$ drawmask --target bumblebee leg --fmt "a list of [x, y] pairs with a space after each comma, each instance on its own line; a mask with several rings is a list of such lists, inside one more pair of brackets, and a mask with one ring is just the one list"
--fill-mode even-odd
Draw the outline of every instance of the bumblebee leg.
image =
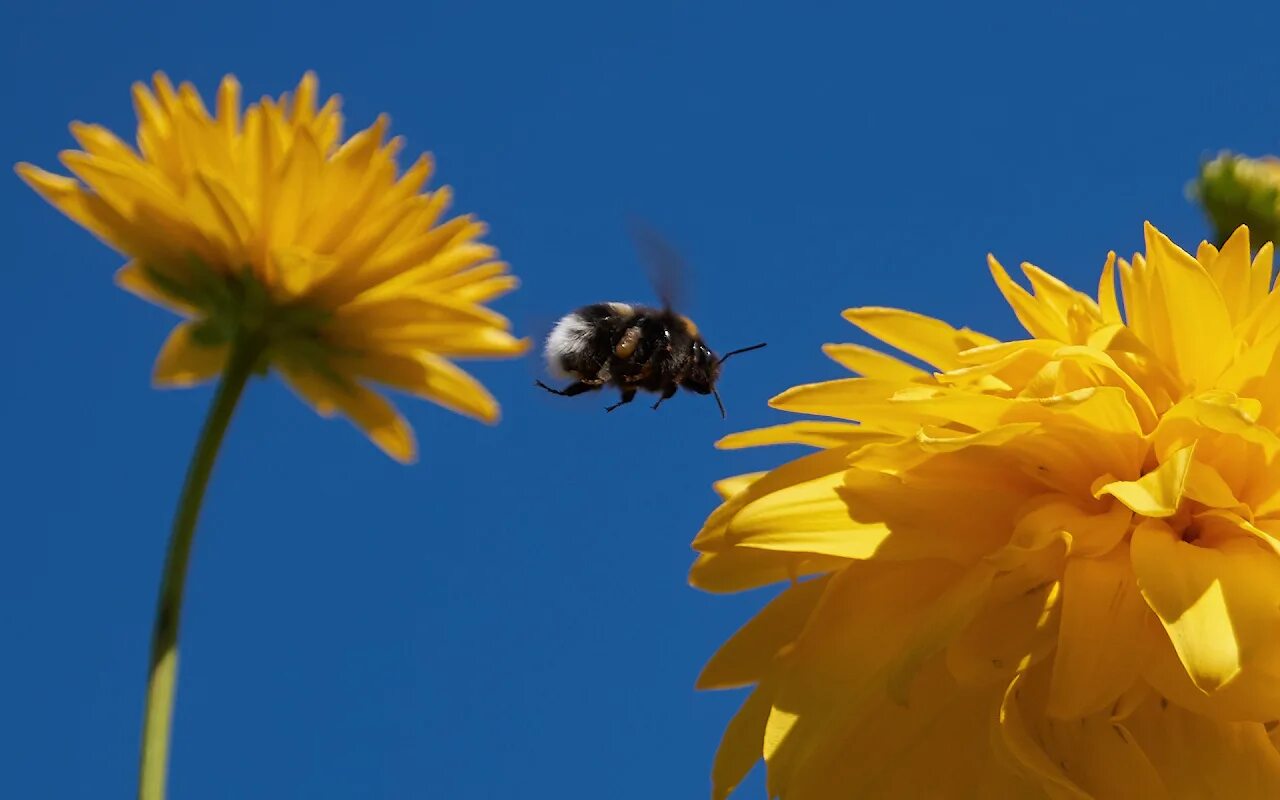
[[669, 384], [663, 391], [657, 402], [652, 407], [653, 410], [657, 410], [662, 403], [664, 401], [671, 398], [678, 391], [678, 384]]
[[579, 381], [574, 382], [563, 390], [559, 390], [547, 385], [538, 379], [535, 384], [551, 393], [559, 396], [570, 397], [600, 388], [599, 386]]
[[633, 388], [624, 388], [622, 391], [621, 398], [619, 402], [605, 408], [606, 412], [610, 412], [632, 401], [637, 393], [637, 389]]

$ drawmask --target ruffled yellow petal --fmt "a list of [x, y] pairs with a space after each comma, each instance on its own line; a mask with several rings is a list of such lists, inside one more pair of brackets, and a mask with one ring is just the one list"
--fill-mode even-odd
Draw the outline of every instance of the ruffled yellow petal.
[[1171, 797], [1165, 783], [1137, 742], [1121, 721], [1114, 720], [1105, 712], [1076, 720], [1056, 720], [1042, 713], [1048, 683], [1042, 671], [1028, 676], [1019, 676], [1010, 683], [1000, 707], [997, 740], [1013, 758], [1014, 762], [1027, 778], [1038, 783], [1049, 797], [1076, 800], [1164, 800]]
[[1151, 695], [1123, 724], [1162, 779], [1173, 800], [1195, 800], [1212, 797], [1247, 799], [1280, 797], [1280, 755], [1270, 741], [1263, 723], [1240, 723], [1222, 722], [1192, 713], [1157, 695]]
[[1064, 720], [1081, 718], [1107, 709], [1139, 679], [1144, 663], [1142, 649], [1133, 645], [1143, 639], [1149, 611], [1140, 593], [1125, 551], [1118, 549], [1100, 558], [1070, 558], [1063, 575], [1060, 626], [1046, 708], [1046, 714]]
[[1160, 695], [1196, 714], [1227, 722], [1243, 721], [1264, 722], [1280, 719], [1280, 661], [1272, 651], [1256, 659], [1232, 681], [1221, 686], [1211, 694], [1207, 694], [1194, 683], [1174, 646], [1166, 629], [1159, 619], [1152, 613], [1145, 638], [1139, 645], [1146, 657], [1143, 678]]
[[[936, 561], [920, 563], [857, 563], [834, 576], [800, 639], [789, 653], [777, 676], [777, 692], [765, 732], [764, 747], [770, 792], [812, 798], [822, 787], [823, 776], [845, 759], [858, 755], [844, 744], [844, 737], [856, 730], [856, 724], [870, 709], [891, 705], [884, 690], [888, 668], [931, 603], [962, 575], [961, 568]], [[875, 615], [863, 614], [862, 609], [878, 609]], [[805, 784], [814, 785], [814, 793], [805, 789]]]
[[1184, 494], [1191, 469], [1194, 445], [1178, 451], [1158, 467], [1135, 481], [1115, 481], [1104, 484], [1094, 494], [1099, 497], [1109, 495], [1114, 497], [1136, 513], [1147, 517], [1160, 518], [1172, 516], [1177, 510]]
[[882, 696], [870, 701], [851, 727], [838, 739], [838, 750], [825, 762], [811, 762], [784, 784], [782, 796], [799, 800], [825, 800], [848, 797], [896, 800], [903, 798], [999, 798], [1003, 800], [1030, 800], [1044, 797], [1033, 784], [1018, 777], [988, 745], [989, 711], [998, 703], [998, 691], [966, 691], [952, 683], [944, 668], [936, 661], [923, 668], [909, 706], [904, 707]]
[[1162, 622], [1193, 683], [1207, 694], [1234, 680], [1250, 662], [1267, 654], [1280, 631], [1280, 557], [1252, 537], [1240, 535], [1219, 519], [1199, 521], [1180, 537], [1166, 524], [1152, 520], [1137, 527], [1132, 540], [1133, 567], [1144, 597]]
[[1057, 637], [1062, 584], [1053, 576], [1060, 574], [1063, 547], [1051, 547], [1032, 554], [1021, 564], [994, 580], [983, 605], [969, 625], [956, 635], [947, 648], [945, 661], [952, 676], [960, 685], [974, 687], [1003, 685], [1015, 675], [1040, 662], [1051, 653]]

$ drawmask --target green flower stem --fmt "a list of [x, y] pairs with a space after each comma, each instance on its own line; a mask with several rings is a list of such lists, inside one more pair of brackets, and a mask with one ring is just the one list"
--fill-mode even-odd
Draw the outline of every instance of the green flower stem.
[[249, 338], [240, 338], [234, 342], [190, 463], [175, 516], [163, 571], [153, 631], [149, 676], [142, 735], [139, 800], [163, 800], [166, 792], [170, 737], [178, 666], [178, 639], [185, 580], [198, 516], [207, 484], [224, 435], [242, 392], [252, 374], [262, 351], [261, 343]]

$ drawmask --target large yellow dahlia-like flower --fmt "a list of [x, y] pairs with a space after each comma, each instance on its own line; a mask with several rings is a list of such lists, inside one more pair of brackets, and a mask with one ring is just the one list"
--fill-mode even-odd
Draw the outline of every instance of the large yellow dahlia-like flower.
[[854, 345], [828, 345], [828, 355], [861, 376], [793, 388], [773, 400], [775, 408], [841, 420], [800, 422], [729, 436], [724, 448], [795, 442], [821, 449], [772, 471], [729, 479], [716, 486], [724, 500], [696, 538], [692, 584], [713, 591], [736, 591], [788, 579], [792, 584], [737, 633], [705, 667], [701, 687], [756, 687], [727, 729], [713, 769], [714, 795], [723, 798], [763, 755], [770, 792], [790, 800], [846, 798], [1280, 798], [1280, 377], [1280, 290], [1272, 290], [1272, 245], [1253, 256], [1243, 227], [1219, 251], [1205, 243], [1193, 258], [1148, 225], [1145, 255], [1126, 262], [1107, 257], [1096, 301], [1027, 264], [1028, 293], [992, 258], [990, 271], [1030, 338], [1006, 342], [905, 311], [866, 307], [845, 312], [850, 322], [933, 369]]
[[498, 405], [483, 387], [448, 358], [510, 356], [524, 351], [526, 343], [510, 336], [508, 320], [481, 305], [517, 286], [492, 247], [478, 242], [486, 227], [466, 215], [445, 220], [450, 190], [423, 191], [433, 166], [426, 154], [398, 175], [399, 137], [385, 142], [386, 116], [344, 141], [337, 96], [316, 109], [317, 80], [308, 72], [292, 97], [264, 98], [241, 113], [240, 86], [230, 75], [220, 84], [215, 115], [210, 115], [192, 85], [173, 86], [163, 74], [155, 75], [152, 91], [138, 83], [132, 91], [139, 120], [136, 151], [101, 126], [76, 123], [70, 129], [84, 151], [63, 151], [60, 159], [75, 179], [48, 173], [26, 163], [17, 172], [54, 206], [132, 260], [116, 274], [121, 287], [187, 316], [162, 347], [153, 376], [160, 385], [188, 386], [218, 376], [239, 336], [253, 338], [266, 366], [277, 367], [289, 385], [325, 416], [341, 411], [395, 459], [410, 461], [416, 453], [412, 431], [391, 404], [368, 385], [380, 383], [487, 421], [497, 420]]

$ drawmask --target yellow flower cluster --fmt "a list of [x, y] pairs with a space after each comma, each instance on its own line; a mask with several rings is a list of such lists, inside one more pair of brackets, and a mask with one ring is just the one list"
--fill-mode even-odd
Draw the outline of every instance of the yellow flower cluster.
[[276, 367], [290, 386], [322, 414], [343, 413], [393, 457], [407, 462], [415, 456], [413, 433], [391, 404], [368, 384], [383, 384], [489, 422], [497, 419], [499, 407], [483, 386], [448, 360], [453, 357], [499, 357], [520, 354], [527, 345], [510, 334], [507, 320], [482, 305], [517, 286], [493, 248], [480, 242], [486, 227], [468, 216], [448, 218], [449, 189], [423, 190], [434, 166], [426, 154], [401, 174], [395, 161], [403, 141], [386, 139], [387, 117], [343, 141], [338, 97], [317, 108], [317, 80], [308, 72], [292, 97], [266, 98], [242, 111], [239, 84], [230, 75], [222, 81], [212, 115], [189, 83], [174, 88], [164, 74], [156, 74], [152, 89], [137, 83], [132, 91], [139, 121], [136, 150], [100, 126], [75, 123], [70, 129], [83, 150], [60, 154], [70, 179], [21, 163], [17, 172], [52, 204], [131, 260], [116, 276], [121, 287], [187, 316], [163, 346], [154, 371], [159, 384], [185, 386], [217, 377], [236, 344], [261, 349], [261, 367]]
[[905, 311], [866, 307], [845, 312], [848, 321], [931, 369], [858, 345], [829, 345], [828, 355], [860, 376], [793, 388], [771, 401], [774, 408], [835, 419], [798, 422], [729, 436], [725, 448], [797, 442], [819, 450], [767, 473], [738, 476], [717, 484], [723, 501], [696, 538], [691, 583], [713, 592], [737, 591], [785, 580], [792, 584], [723, 646], [699, 679], [703, 688], [755, 686], [726, 731], [713, 771], [716, 798], [725, 797], [762, 755], [770, 791], [788, 800], [844, 798], [1280, 798], [1280, 391], [1280, 292], [1272, 289], [1272, 245], [1251, 254], [1248, 231], [1240, 227], [1220, 250], [1204, 243], [1193, 258], [1148, 225], [1145, 257], [1107, 259], [1095, 299], [1024, 263], [1029, 292], [991, 258], [991, 273], [1029, 337], [1007, 342]]

